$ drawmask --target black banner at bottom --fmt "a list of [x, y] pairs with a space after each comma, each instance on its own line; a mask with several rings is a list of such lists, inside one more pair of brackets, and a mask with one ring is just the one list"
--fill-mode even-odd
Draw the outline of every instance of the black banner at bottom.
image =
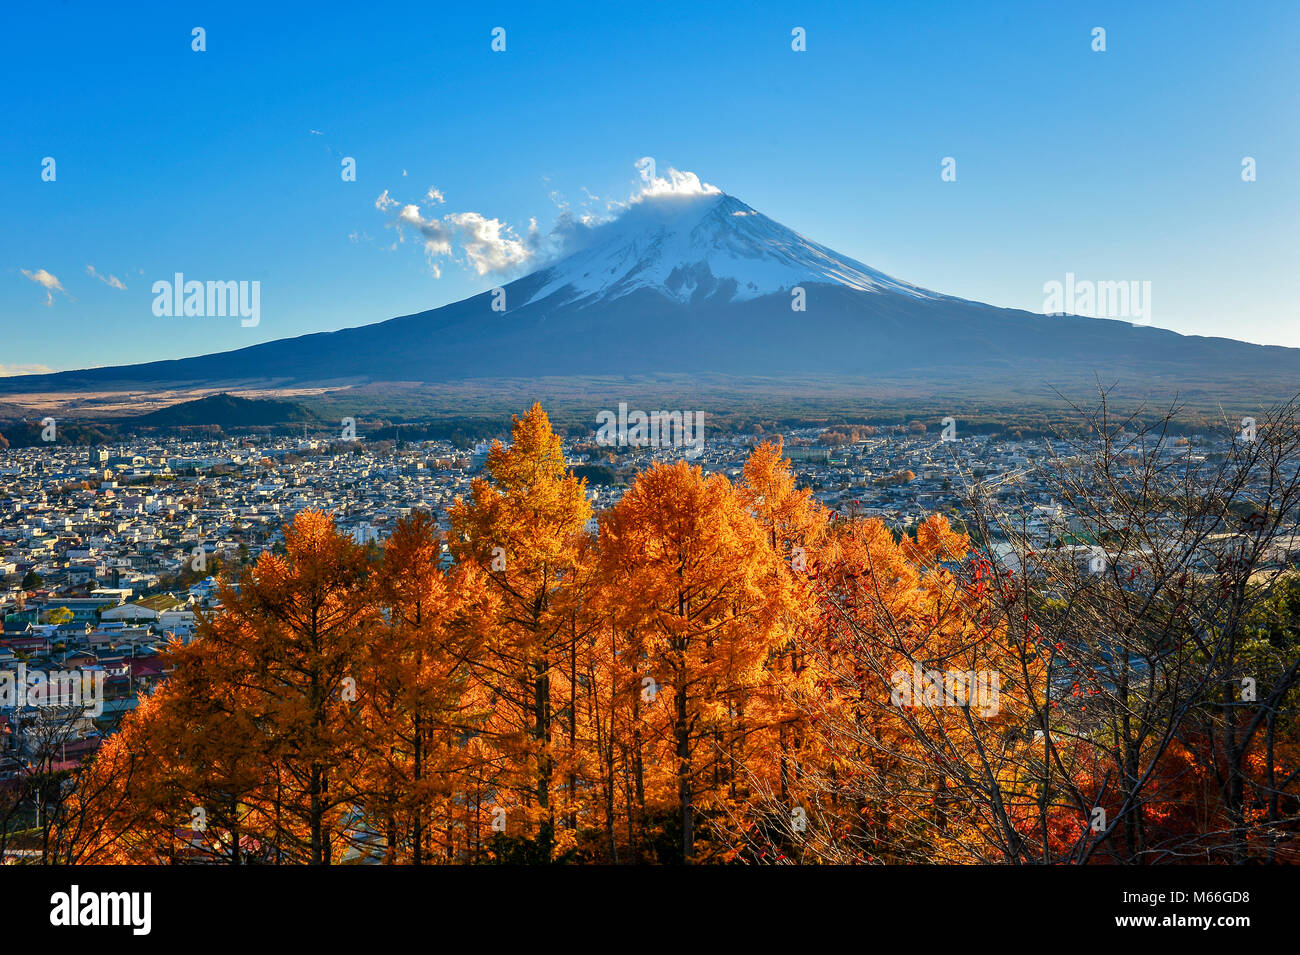
[[7, 944], [63, 935], [66, 941], [136, 945], [227, 937], [230, 942], [371, 943], [404, 924], [449, 931], [495, 944], [545, 933], [552, 940], [569, 936], [577, 943], [644, 932], [647, 942], [691, 923], [692, 941], [776, 943], [788, 932], [805, 946], [865, 931], [945, 936], [1005, 938], [1004, 932], [1039, 929], [1084, 940], [1132, 935], [1183, 940], [1195, 933], [1231, 945], [1239, 936], [1290, 927], [1299, 879], [1290, 867], [1086, 867], [789, 867], [635, 868], [595, 867], [335, 867], [331, 869], [209, 866], [141, 868], [8, 866], [0, 869]]

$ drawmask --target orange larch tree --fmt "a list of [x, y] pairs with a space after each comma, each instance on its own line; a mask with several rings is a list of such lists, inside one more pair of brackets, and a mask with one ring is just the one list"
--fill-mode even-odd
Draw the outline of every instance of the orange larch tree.
[[374, 600], [382, 613], [358, 689], [366, 740], [365, 757], [358, 787], [364, 794], [368, 829], [384, 833], [386, 862], [430, 862], [434, 845], [441, 861], [467, 857], [478, 820], [469, 816], [469, 779], [484, 772], [481, 747], [469, 746], [490, 712], [473, 679], [473, 668], [480, 655], [495, 608], [482, 573], [474, 564], [464, 565], [447, 574], [441, 567], [441, 538], [428, 513], [418, 512], [398, 523], [384, 546], [383, 561], [376, 574]]
[[622, 625], [636, 629], [645, 672], [656, 683], [655, 707], [667, 710], [680, 826], [681, 862], [695, 862], [697, 810], [717, 812], [734, 779], [743, 779], [749, 733], [767, 725], [769, 715], [757, 709], [744, 710], [769, 677], [764, 665], [783, 636], [781, 622], [788, 609], [785, 589], [773, 586], [775, 556], [740, 493], [720, 474], [705, 478], [700, 469], [683, 462], [656, 465], [643, 473], [619, 503], [602, 517], [599, 540], [602, 570], [618, 603]]
[[553, 727], [564, 696], [553, 691], [573, 635], [566, 613], [556, 608], [557, 594], [573, 575], [591, 513], [583, 482], [569, 474], [560, 439], [538, 403], [514, 420], [511, 446], [493, 445], [485, 465], [488, 478], [474, 480], [469, 500], [457, 500], [451, 511], [451, 548], [458, 561], [481, 567], [499, 608], [478, 670], [493, 714], [486, 731], [494, 746], [508, 754], [513, 773], [503, 779], [499, 797], [516, 805], [494, 807], [524, 818], [533, 836], [550, 845], [555, 835], [556, 808], [553, 791], [569, 757], [563, 736], [556, 738]]

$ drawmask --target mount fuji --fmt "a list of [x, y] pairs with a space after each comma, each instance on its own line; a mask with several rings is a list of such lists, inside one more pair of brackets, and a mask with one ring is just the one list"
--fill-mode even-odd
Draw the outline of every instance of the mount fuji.
[[1253, 345], [1224, 338], [1195, 337], [1121, 321], [1072, 316], [1049, 316], [962, 300], [901, 281], [804, 237], [723, 192], [643, 196], [612, 221], [574, 231], [564, 257], [498, 289], [421, 313], [327, 333], [317, 333], [194, 358], [0, 379], [0, 394], [172, 388], [289, 388], [558, 376], [623, 377], [673, 375], [805, 380], [810, 376], [934, 383], [962, 380], [991, 393], [1029, 379], [1057, 388], [1094, 385], [1099, 378], [1124, 379], [1172, 391], [1215, 394], [1235, 382], [1290, 395], [1300, 377], [1300, 349]]

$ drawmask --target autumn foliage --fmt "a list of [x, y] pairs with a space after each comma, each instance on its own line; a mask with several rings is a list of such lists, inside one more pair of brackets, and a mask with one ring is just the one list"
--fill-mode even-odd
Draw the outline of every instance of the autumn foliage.
[[[778, 442], [756, 446], [738, 482], [678, 460], [645, 469], [615, 507], [595, 516], [541, 407], [515, 421], [512, 444], [495, 446], [468, 497], [452, 507], [447, 535], [420, 512], [398, 522], [377, 560], [340, 533], [329, 515], [302, 511], [285, 530], [285, 554], [267, 554], [222, 587], [222, 604], [191, 643], [168, 647], [172, 675], [123, 725], [80, 780], [75, 859], [94, 862], [339, 863], [364, 860], [404, 864], [580, 861], [601, 863], [1120, 861], [1123, 827], [1141, 823], [1147, 844], [1196, 845], [1214, 861], [1224, 820], [1216, 749], [1194, 727], [1162, 748], [1136, 811], [1119, 796], [1108, 765], [1113, 744], [1102, 728], [1085, 730], [1088, 678], [1061, 681], [1059, 665], [1070, 649], [1046, 642], [1026, 583], [999, 571], [940, 516], [901, 535], [879, 521], [832, 516], [797, 484]], [[1292, 724], [1248, 752], [1251, 814], [1295, 819], [1298, 736]], [[1295, 853], [1293, 824], [1253, 837], [1252, 848]], [[1077, 847], [1094, 838], [1097, 807], [1124, 821], [1082, 860]]]

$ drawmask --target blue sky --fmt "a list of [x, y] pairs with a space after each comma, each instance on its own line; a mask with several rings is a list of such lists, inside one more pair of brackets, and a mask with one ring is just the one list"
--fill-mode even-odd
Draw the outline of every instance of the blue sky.
[[[523, 240], [533, 218], [544, 235], [562, 207], [599, 212], [638, 188], [637, 158], [692, 172], [805, 235], [911, 283], [993, 304], [1043, 310], [1043, 284], [1073, 272], [1082, 279], [1150, 281], [1152, 325], [1300, 347], [1299, 4], [1288, 2], [1192, 3], [756, 3], [731, 4], [299, 4], [50, 4], [7, 11], [0, 46], [6, 101], [0, 169], [0, 372], [30, 365], [62, 369], [209, 353], [309, 332], [364, 324], [453, 302], [528, 271], [479, 274], [466, 258], [463, 240], [493, 218]], [[179, 272], [188, 278], [261, 281], [261, 324], [247, 329], [236, 319], [155, 317], [151, 284]], [[460, 217], [451, 256], [439, 256], [440, 279], [411, 229], [395, 249], [394, 210], [375, 206], [383, 193], [431, 218]], [[957, 159], [957, 181], [940, 181], [942, 157]], [[806, 28], [807, 52], [790, 50], [794, 26]], [[357, 182], [341, 180], [343, 156], [356, 158]], [[1244, 156], [1256, 158], [1257, 182], [1241, 181]], [[1107, 52], [1093, 52], [1091, 30], [1105, 27]], [[506, 52], [490, 50], [495, 26], [506, 28]], [[190, 49], [194, 26], [206, 29], [206, 52]], [[45, 156], [56, 159], [56, 181], [41, 181]]]

